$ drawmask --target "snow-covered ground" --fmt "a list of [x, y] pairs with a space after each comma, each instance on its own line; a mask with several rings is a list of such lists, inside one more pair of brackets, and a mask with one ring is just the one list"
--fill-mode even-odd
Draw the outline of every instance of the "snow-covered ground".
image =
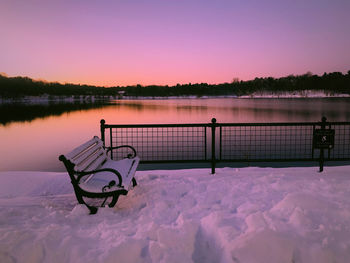
[[211, 175], [209, 169], [198, 169], [163, 171], [138, 171], [136, 175], [139, 185], [118, 201], [115, 208], [101, 208], [96, 215], [89, 215], [86, 207], [77, 204], [68, 176], [64, 173], [30, 172], [0, 172], [0, 262], [198, 262], [249, 262], [308, 262], [350, 262], [350, 166], [341, 167], [325, 167], [324, 173], [318, 173], [318, 167], [298, 168], [227, 168], [217, 169], [216, 175]]

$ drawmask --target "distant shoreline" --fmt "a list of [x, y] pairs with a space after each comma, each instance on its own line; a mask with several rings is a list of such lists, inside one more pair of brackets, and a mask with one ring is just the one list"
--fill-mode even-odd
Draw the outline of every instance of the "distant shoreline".
[[144, 86], [139, 84], [130, 86], [125, 86], [103, 87], [68, 83], [62, 84], [55, 82], [36, 81], [27, 77], [7, 77], [0, 74], [0, 103], [26, 103], [30, 104], [43, 103], [93, 103], [97, 101], [106, 101], [116, 99], [168, 99], [187, 98], [192, 99], [199, 98], [203, 99], [208, 98], [313, 98], [336, 97], [350, 97], [350, 70], [345, 75], [340, 72], [325, 73], [321, 76], [313, 75], [309, 72], [303, 75], [297, 76], [291, 75], [275, 79], [271, 77], [263, 78], [256, 78], [252, 80], [242, 81], [235, 79], [230, 83], [227, 82], [219, 84], [198, 83], [178, 84], [173, 86], [163, 85], [152, 85]]
[[225, 98], [248, 99], [289, 99], [293, 98], [302, 99], [331, 98], [350, 98], [350, 94], [332, 94], [321, 91], [302, 90], [304, 91], [270, 93], [266, 92], [256, 92], [250, 95], [237, 96], [233, 95], [209, 96], [192, 96], [194, 95], [186, 96], [96, 96], [92, 95], [70, 96], [25, 96], [18, 98], [4, 98], [0, 97], [0, 104], [25, 104], [30, 105], [43, 104], [74, 103], [93, 103], [108, 102], [116, 100], [160, 100], [183, 99], [218, 99]]
[[26, 104], [30, 105], [45, 104], [61, 104], [67, 103], [65, 104], [76, 103], [80, 103], [82, 104], [89, 103], [108, 102], [112, 100], [118, 99], [118, 97], [116, 96], [97, 96], [91, 95], [69, 96], [52, 96], [45, 95], [41, 96], [25, 96], [17, 98], [4, 98], [0, 97], [0, 105], [3, 104]]
[[286, 98], [286, 99], [293, 98], [302, 98], [300, 99], [307, 98], [350, 98], [350, 94], [333, 93], [331, 94], [323, 91], [303, 90], [302, 91], [286, 92], [277, 92], [273, 93], [265, 92], [256, 92], [249, 95], [244, 95], [240, 96], [234, 95], [228, 95], [206, 96], [164, 96], [166, 97], [160, 96], [147, 96], [149, 97], [143, 96], [125, 96], [120, 99], [145, 99], [143, 100], [152, 99], [165, 99], [163, 100], [172, 99], [203, 99], [226, 98], [249, 99], [253, 99], [255, 98], [260, 99], [260, 98], [264, 99]]

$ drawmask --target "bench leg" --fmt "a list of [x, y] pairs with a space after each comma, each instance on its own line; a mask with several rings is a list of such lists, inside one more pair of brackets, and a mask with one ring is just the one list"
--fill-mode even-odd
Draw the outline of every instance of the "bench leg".
[[82, 203], [79, 204], [84, 204], [89, 210], [91, 215], [92, 214], [96, 214], [98, 210], [98, 209], [97, 207], [88, 205], [82, 198], [81, 201], [82, 199]]
[[137, 186], [137, 183], [135, 178], [133, 177], [132, 179], [133, 187]]
[[85, 203], [85, 204], [88, 208], [90, 210], [90, 214], [96, 214], [98, 210], [98, 208], [93, 206], [90, 206]]
[[[108, 198], [112, 197], [112, 198], [111, 202], [107, 205], [110, 207], [114, 207], [116, 204], [118, 200], [120, 195], [127, 195], [128, 191], [124, 189], [122, 189], [112, 193], [110, 194], [112, 195], [107, 195], [106, 197], [102, 197], [97, 194], [96, 195], [91, 193], [88, 196], [84, 195], [85, 197], [92, 198], [104, 198], [104, 200], [101, 206], [102, 207], [104, 207], [104, 205]], [[81, 194], [77, 195], [77, 198], [80, 204], [84, 204], [90, 210], [90, 214], [96, 214], [98, 210], [98, 207], [97, 207], [90, 205], [84, 200], [83, 195], [79, 195]], [[90, 196], [93, 195], [95, 196]]]
[[73, 185], [74, 190], [77, 200], [79, 204], [85, 204], [84, 199], [83, 201], [83, 197], [79, 188]]
[[108, 206], [110, 207], [114, 207], [118, 200], [119, 196], [119, 194], [115, 194], [117, 195], [114, 195], [112, 200]]

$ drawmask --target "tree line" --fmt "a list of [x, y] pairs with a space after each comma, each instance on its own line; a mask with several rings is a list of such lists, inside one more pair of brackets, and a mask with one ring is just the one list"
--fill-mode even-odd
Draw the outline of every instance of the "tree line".
[[61, 84], [57, 82], [51, 82], [37, 81], [27, 77], [8, 77], [0, 74], [0, 96], [4, 98], [15, 98], [27, 96], [40, 96], [44, 95], [53, 96], [87, 96], [91, 95], [98, 96], [116, 96], [120, 95], [129, 96], [149, 96], [153, 97], [180, 96], [235, 96], [250, 95], [256, 92], [262, 92], [276, 93], [309, 90], [322, 90], [330, 94], [335, 94], [339, 93], [350, 94], [350, 70], [345, 74], [339, 72], [325, 73], [321, 76], [315, 75], [308, 73], [301, 75], [291, 75], [286, 77], [276, 78], [271, 77], [261, 78], [256, 78], [252, 80], [242, 81], [235, 79], [230, 83], [214, 84], [201, 83], [191, 84], [179, 84], [172, 86], [149, 85], [145, 86], [140, 85], [107, 87], [75, 84]]

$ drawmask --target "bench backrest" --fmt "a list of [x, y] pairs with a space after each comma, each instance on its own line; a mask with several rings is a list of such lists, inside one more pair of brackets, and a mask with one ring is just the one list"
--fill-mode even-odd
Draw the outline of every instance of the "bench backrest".
[[76, 148], [69, 153], [65, 155], [66, 159], [70, 161], [74, 166], [74, 171], [78, 172], [87, 171], [91, 171], [97, 169], [101, 164], [105, 162], [107, 158], [106, 152], [103, 146], [103, 142], [96, 135], [94, 138]]

